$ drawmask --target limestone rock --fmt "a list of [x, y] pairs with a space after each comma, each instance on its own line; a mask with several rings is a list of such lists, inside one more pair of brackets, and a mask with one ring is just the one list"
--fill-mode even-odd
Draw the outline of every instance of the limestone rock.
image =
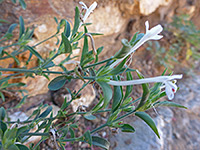
[[140, 5], [139, 3], [140, 7], [140, 13], [144, 15], [148, 15], [152, 13], [158, 8], [161, 6], [166, 6], [170, 4], [171, 1], [172, 3], [172, 0], [140, 0]]
[[87, 22], [89, 22], [94, 23], [90, 26], [88, 26], [88, 30], [91, 32], [95, 32], [104, 34], [104, 36], [105, 36], [120, 32], [122, 31], [124, 27], [123, 26], [125, 25], [126, 19], [122, 17], [122, 15], [118, 7], [112, 3], [107, 2], [109, 4], [104, 7], [100, 7], [93, 12], [87, 20]]

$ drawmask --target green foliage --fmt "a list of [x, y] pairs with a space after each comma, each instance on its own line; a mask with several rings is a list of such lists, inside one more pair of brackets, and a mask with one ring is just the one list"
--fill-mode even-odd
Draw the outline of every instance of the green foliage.
[[[113, 103], [112, 101], [112, 112], [116, 111], [119, 107], [121, 103], [123, 97], [123, 93], [122, 88], [121, 86], [114, 86]], [[114, 76], [114, 80], [118, 80], [117, 77]]]
[[124, 125], [120, 126], [121, 131], [124, 132], [131, 132], [131, 133], [135, 132], [135, 130], [131, 125], [127, 124], [122, 124]]
[[157, 128], [153, 120], [152, 119], [147, 113], [143, 112], [136, 112], [135, 115], [137, 116], [147, 123], [148, 126], [149, 124], [149, 126], [154, 132], [157, 136], [159, 139], [160, 137], [160, 136], [158, 132]]
[[[18, 0], [20, 5], [21, 5], [21, 7], [25, 10], [27, 6], [26, 5], [25, 0]], [[18, 1], [14, 0], [11, 0], [13, 4], [14, 2], [14, 4]], [[3, 1], [5, 0], [0, 0], [0, 5]]]
[[[137, 73], [139, 79], [143, 79], [142, 74], [126, 65], [128, 57], [124, 59], [114, 68], [110, 67], [113, 62], [124, 57], [136, 43], [140, 41], [144, 34], [137, 32], [130, 41], [122, 39], [122, 48], [112, 57], [99, 62], [99, 56], [103, 50], [103, 46], [97, 48], [96, 52], [89, 47], [90, 40], [87, 36], [88, 33], [92, 36], [99, 36], [99, 33], [90, 33], [87, 28], [90, 23], [82, 23], [79, 7], [75, 7], [75, 17], [73, 26], [65, 19], [58, 20], [57, 18], [54, 18], [57, 25], [57, 32], [49, 37], [32, 46], [28, 43], [32, 40], [34, 29], [27, 28], [22, 16], [19, 17], [19, 24], [11, 24], [8, 30], [0, 39], [0, 62], [9, 59], [13, 59], [18, 66], [6, 68], [0, 67], [0, 99], [2, 102], [2, 106], [0, 109], [0, 149], [11, 150], [26, 150], [30, 149], [37, 150], [42, 142], [48, 139], [53, 139], [54, 144], [61, 149], [64, 150], [66, 142], [85, 142], [92, 146], [97, 146], [105, 149], [109, 149], [110, 143], [104, 138], [92, 135], [105, 127], [118, 128], [123, 132], [135, 133], [135, 129], [129, 124], [124, 124], [121, 120], [126, 117], [134, 114], [146, 122], [155, 133], [159, 137], [155, 124], [149, 115], [143, 112], [153, 107], [162, 106], [185, 108], [184, 106], [171, 102], [159, 100], [167, 94], [161, 90], [162, 83], [155, 83], [151, 88], [148, 83], [142, 83], [142, 96], [134, 100], [131, 96], [133, 92], [133, 85], [129, 85], [125, 88], [121, 86], [117, 86], [111, 87], [109, 83], [113, 81], [123, 82], [125, 80], [133, 80], [133, 73]], [[53, 114], [53, 107], [42, 103], [38, 106], [26, 120], [9, 121], [8, 110], [21, 107], [29, 96], [23, 88], [27, 85], [21, 82], [12, 83], [11, 79], [28, 78], [33, 78], [37, 75], [46, 77], [49, 81], [48, 87], [52, 92], [61, 89], [68, 82], [74, 82], [71, 80], [82, 80], [83, 84], [78, 91], [66, 89], [71, 96], [69, 100], [66, 97], [63, 103], [57, 114]], [[81, 97], [81, 91], [85, 88], [87, 88], [90, 83], [100, 88], [96, 91], [100, 97], [96, 105], [89, 110], [82, 111], [81, 109], [74, 112], [69, 112], [69, 107], [73, 101]], [[99, 113], [108, 112], [105, 123], [94, 129], [85, 131], [83, 135], [77, 135], [76, 133], [80, 128], [76, 117], [80, 115], [87, 120], [95, 120], [99, 119]], [[191, 44], [190, 46], [194, 48], [199, 46], [196, 40], [193, 36], [197, 34], [194, 27], [185, 25], [183, 29], [181, 25], [178, 21], [172, 26], [177, 26], [183, 32], [192, 33], [185, 40]], [[37, 46], [55, 37], [57, 48], [51, 49], [48, 56], [44, 57], [39, 51]], [[5, 109], [4, 105], [8, 100], [4, 93], [7, 92], [15, 92], [21, 95], [22, 98], [16, 106]], [[33, 143], [28, 147], [24, 145], [31, 136], [41, 136], [40, 141], [34, 145]], [[74, 49], [81, 49], [80, 58], [80, 63], [73, 59], [79, 56], [73, 56]], [[29, 53], [29, 58], [23, 62], [19, 61], [19, 55]], [[54, 63], [54, 59], [62, 55], [67, 55], [59, 64]], [[75, 67], [70, 70], [67, 69], [66, 65], [75, 62]], [[27, 8], [24, 0], [18, 0], [23, 9]], [[159, 43], [156, 43], [158, 51], [166, 52]], [[18, 25], [19, 35], [17, 40], [13, 37]], [[27, 67], [31, 61], [36, 61], [34, 68]], [[50, 74], [59, 75], [50, 81]], [[0, 23], [10, 23], [5, 20], [0, 19]], [[192, 55], [187, 57], [189, 60], [196, 53], [192, 53]], [[78, 30], [84, 26], [84, 32]], [[83, 47], [80, 47], [80, 41], [83, 41]], [[58, 119], [61, 123], [54, 123]], [[165, 69], [162, 75], [167, 74]], [[13, 4], [17, 2], [16, 0], [12, 0]], [[183, 36], [180, 34], [175, 34], [178, 36]], [[37, 127], [37, 130], [31, 130]], [[5, 73], [9, 71], [9, 75]], [[63, 70], [61, 71], [53, 71], [56, 70]]]
[[49, 83], [48, 88], [53, 91], [57, 90], [63, 87], [66, 82], [67, 82], [68, 78], [65, 76], [59, 76], [55, 78]]
[[[146, 84], [142, 84], [143, 92], [142, 97], [139, 104], [136, 109], [136, 110], [140, 110], [141, 107], [145, 104], [149, 97], [150, 92], [149, 85], [148, 83], [144, 83]], [[141, 79], [145, 78], [141, 75], [141, 73], [137, 71], [137, 73], [140, 79]]]
[[102, 138], [96, 136], [92, 136], [92, 144], [96, 146], [98, 146], [104, 149], [108, 150], [110, 145], [110, 143], [106, 140]]
[[109, 103], [112, 97], [112, 89], [111, 88], [106, 82], [100, 81], [101, 82], [97, 82], [100, 86], [102, 89], [104, 96], [104, 107], [106, 107]]

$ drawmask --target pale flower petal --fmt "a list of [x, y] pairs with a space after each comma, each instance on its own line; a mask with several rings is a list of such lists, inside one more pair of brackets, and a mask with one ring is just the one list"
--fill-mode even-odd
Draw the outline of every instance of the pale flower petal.
[[145, 23], [146, 29], [146, 34], [149, 30], [149, 22], [147, 20]]
[[115, 61], [115, 62], [110, 65], [110, 68], [112, 68], [116, 66], [117, 64], [123, 60], [128, 56], [133, 53], [142, 45], [147, 41], [150, 40], [158, 40], [162, 38], [164, 36], [160, 35], [157, 35], [161, 32], [162, 32], [163, 29], [161, 25], [158, 25], [154, 27], [149, 30], [149, 22], [147, 21], [145, 22], [146, 30], [146, 34], [140, 39], [141, 40], [137, 42], [126, 55], [122, 58]]
[[166, 84], [165, 91], [167, 96], [169, 100], [172, 100], [174, 97], [174, 92], [173, 92], [171, 87]]
[[82, 8], [87, 10], [88, 9], [85, 3], [81, 1], [80, 0], [79, 4], [83, 5]]
[[147, 78], [135, 80], [121, 81], [117, 81], [111, 80], [108, 82], [107, 83], [111, 85], [118, 86], [125, 86], [141, 84], [147, 83], [160, 82], [164, 84], [165, 85], [161, 88], [165, 88], [166, 95], [168, 96], [169, 100], [172, 100], [174, 98], [174, 94], [175, 94], [177, 90], [177, 87], [174, 81], [174, 84], [172, 81], [176, 79], [181, 79], [182, 77], [182, 75], [173, 75], [171, 76], [162, 76], [150, 78]]
[[95, 2], [88, 8], [85, 3], [84, 4], [82, 1], [78, 3], [81, 4], [83, 9], [87, 10], [86, 11], [82, 19], [82, 21], [79, 26], [80, 28], [81, 26], [93, 11], [97, 6], [97, 2]]
[[159, 40], [164, 36], [160, 35], [156, 35], [152, 37], [151, 40]]
[[174, 97], [175, 92], [176, 94], [177, 88], [176, 84], [170, 81], [166, 81], [165, 83], [164, 81], [165, 86], [165, 90], [166, 94], [167, 95], [169, 100], [172, 100]]

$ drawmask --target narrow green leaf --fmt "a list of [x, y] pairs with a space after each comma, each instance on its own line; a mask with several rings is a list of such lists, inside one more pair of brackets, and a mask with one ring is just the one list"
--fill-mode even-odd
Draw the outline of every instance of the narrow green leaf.
[[102, 66], [97, 72], [97, 76], [103, 76], [109, 73], [111, 69], [111, 68], [108, 67], [110, 66], [104, 67], [106, 66]]
[[[71, 28], [69, 23], [66, 19], [62, 19], [59, 24], [57, 28], [57, 33], [61, 32], [60, 31], [60, 28], [64, 25], [65, 26], [64, 31], [64, 35], [68, 38], [70, 36]], [[58, 22], [57, 18], [54, 18], [56, 22], [57, 24]]]
[[161, 106], [174, 107], [182, 108], [186, 109], [188, 108], [184, 106], [170, 101], [163, 101], [161, 102], [157, 102], [152, 105], [156, 107]]
[[52, 106], [50, 106], [38, 117], [40, 118], [44, 118], [49, 115], [49, 114], [52, 110]]
[[131, 111], [135, 110], [135, 106], [130, 106], [123, 108], [123, 111], [127, 112], [131, 112]]
[[[124, 100], [126, 100], [131, 93], [133, 89], [133, 85], [128, 85], [130, 86], [126, 86], [125, 97], [124, 95]], [[133, 80], [133, 78], [131, 72], [127, 72], [126, 74], [127, 78], [127, 80]]]
[[147, 113], [143, 112], [136, 112], [135, 115], [137, 116], [147, 123], [149, 126], [154, 132], [157, 136], [159, 138], [160, 138], [157, 128], [153, 120], [152, 119]]
[[14, 3], [16, 3], [16, 0], [10, 0]]
[[108, 124], [117, 118], [119, 114], [122, 110], [123, 109], [117, 109], [115, 112], [111, 113], [108, 119], [107, 118], [107, 122]]
[[25, 48], [26, 48], [34, 55], [42, 62], [44, 62], [44, 61], [40, 54], [30, 46], [26, 45]]
[[20, 31], [19, 36], [19, 40], [21, 38], [25, 31], [24, 21], [22, 16], [20, 16], [19, 19]]
[[72, 33], [72, 37], [76, 34], [80, 24], [80, 14], [79, 9], [80, 8], [76, 7], [75, 12], [75, 18], [74, 25]]
[[55, 65], [53, 62], [54, 61], [50, 61], [49, 63], [42, 67], [46, 69], [56, 66]]
[[[3, 136], [3, 132], [0, 128], [0, 137], [2, 140]], [[0, 149], [2, 149], [2, 146], [0, 141]]]
[[125, 57], [123, 56], [127, 56], [125, 55], [130, 51], [132, 47], [129, 43], [127, 39], [122, 39], [122, 42], [121, 40], [123, 47], [114, 55], [114, 59], [115, 58], [119, 59]]
[[0, 38], [0, 40], [4, 38], [11, 39], [13, 35], [12, 33], [15, 28], [18, 24], [15, 23], [15, 24], [10, 25], [9, 28], [4, 36]]
[[166, 95], [165, 91], [163, 91], [159, 93], [150, 99], [150, 104], [149, 105], [153, 104], [154, 103], [160, 99], [161, 98], [165, 96], [166, 96]]
[[19, 2], [21, 6], [25, 11], [26, 8], [26, 4], [24, 0], [19, 0]]
[[63, 32], [62, 34], [62, 42], [64, 43], [64, 47], [65, 51], [64, 53], [71, 53], [72, 51], [72, 47], [68, 39], [64, 34]]
[[107, 150], [109, 149], [110, 144], [107, 140], [97, 136], [92, 136], [92, 145], [93, 145], [103, 148]]
[[0, 120], [4, 120], [6, 113], [6, 111], [3, 106], [2, 108], [1, 106], [0, 111]]
[[73, 137], [74, 139], [75, 135], [74, 130], [71, 128], [69, 128], [69, 131], [72, 139]]
[[53, 91], [57, 90], [63, 87], [64, 85], [67, 81], [68, 80], [66, 76], [62, 75], [64, 76], [59, 76], [55, 78], [49, 83], [48, 88]]
[[37, 149], [41, 142], [45, 141], [45, 140], [50, 138], [48, 136], [44, 136], [40, 139], [39, 143], [38, 141], [37, 143], [32, 150], [37, 150]]
[[[119, 107], [121, 103], [123, 92], [122, 94], [121, 87], [119, 86], [114, 86], [113, 102], [112, 105], [112, 112], [116, 111]], [[117, 80], [117, 77], [112, 78], [115, 80]]]
[[12, 34], [13, 31], [18, 24], [15, 23], [11, 25], [10, 26], [7, 32], [8, 33]]
[[89, 130], [85, 132], [84, 135], [85, 140], [91, 147], [92, 143], [92, 138]]
[[79, 41], [84, 35], [84, 33], [83, 32], [79, 32], [78, 35], [77, 35], [69, 42], [73, 43]]
[[0, 47], [0, 58], [3, 53], [3, 49], [4, 51], [3, 47]]
[[65, 27], [64, 32], [67, 38], [70, 36], [71, 29], [70, 26], [69, 22], [66, 22], [66, 23]]
[[[131, 46], [134, 46], [144, 35], [144, 33], [139, 33], [141, 34], [137, 34], [135, 41], [134, 39], [130, 41]], [[133, 40], [134, 40], [134, 41], [133, 42]]]
[[132, 45], [134, 45], [131, 43], [134, 43], [136, 39], [139, 32], [136, 32], [132, 38], [129, 43]]
[[19, 149], [20, 150], [28, 150], [30, 149], [26, 146], [21, 144], [16, 144], [16, 145]]
[[54, 17], [55, 22], [58, 24], [58, 20], [57, 17]]
[[28, 27], [27, 30], [26, 29], [24, 40], [30, 40], [32, 37], [34, 33], [34, 28], [31, 30], [30, 31]]
[[103, 35], [105, 34], [101, 33], [90, 33], [92, 32], [88, 33], [92, 35], [92, 36]]
[[120, 128], [122, 132], [131, 132], [131, 133], [135, 132], [135, 130], [131, 125], [127, 124], [123, 124]]
[[129, 97], [125, 99], [124, 100], [121, 106], [122, 107], [124, 107], [125, 106], [133, 100], [132, 97]]
[[89, 114], [85, 114], [84, 117], [85, 118], [88, 120], [95, 120], [97, 118], [95, 116], [90, 113]]
[[[86, 36], [84, 36], [84, 43], [82, 53], [80, 64], [82, 67], [83, 63], [83, 62], [85, 58], [85, 56], [88, 52], [89, 47], [88, 46], [88, 37]], [[88, 28], [84, 27], [85, 31], [85, 33], [87, 33], [87, 29]], [[86, 57], [86, 59], [87, 59], [87, 58]]]
[[[21, 133], [28, 133], [30, 129], [29, 128], [28, 126], [23, 126], [18, 128], [16, 136], [19, 137]], [[20, 137], [20, 138], [24, 137], [24, 135]]]
[[4, 134], [3, 141], [8, 140], [10, 140], [8, 139], [12, 140], [16, 138], [17, 128], [15, 127], [16, 128], [8, 129], [6, 130]]
[[67, 98], [65, 97], [64, 101], [60, 109], [63, 111], [66, 107], [67, 109]]
[[[92, 112], [95, 112], [102, 108], [103, 104], [103, 102], [104, 98], [102, 97], [100, 97], [100, 99], [98, 103], [99, 104], [97, 104], [93, 107]], [[100, 96], [102, 96], [101, 94]]]
[[3, 93], [1, 91], [0, 93], [0, 98], [1, 96], [3, 103], [5, 101], [5, 97]]
[[119, 74], [122, 70], [125, 71], [123, 70], [127, 68], [123, 68], [123, 67], [126, 62], [127, 58], [125, 59], [116, 67], [112, 69], [109, 73], [109, 75], [115, 75]]
[[0, 128], [3, 132], [3, 133], [7, 130], [7, 126], [5, 122], [4, 124], [4, 122], [0, 120]]
[[[143, 84], [142, 83], [143, 93], [142, 98], [141, 98], [140, 102], [137, 107], [136, 110], [139, 110], [147, 101], [149, 97], [150, 93], [149, 84], [147, 83]], [[138, 77], [141, 79], [145, 78], [140, 74], [141, 73], [137, 71]]]
[[9, 21], [2, 19], [0, 19], [0, 22], [3, 23], [11, 23]]
[[13, 143], [11, 146], [10, 144], [7, 148], [7, 150], [22, 150], [20, 149], [15, 145]]
[[10, 57], [14, 59], [18, 66], [19, 64], [20, 66], [20, 62], [17, 57], [14, 56], [5, 51], [4, 52], [5, 54]]
[[110, 101], [112, 97], [112, 90], [110, 86], [105, 82], [97, 82], [100, 86], [102, 89], [104, 96], [104, 107], [106, 107]]

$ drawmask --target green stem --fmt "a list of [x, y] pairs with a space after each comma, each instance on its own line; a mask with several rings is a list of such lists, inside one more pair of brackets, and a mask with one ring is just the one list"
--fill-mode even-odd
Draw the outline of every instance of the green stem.
[[1, 47], [4, 49], [14, 46], [18, 45], [18, 43], [14, 43], [12, 44], [7, 46]]
[[42, 69], [44, 67], [54, 59], [60, 54], [56, 53], [55, 55], [45, 62], [42, 66]]
[[[24, 124], [30, 123], [36, 120], [27, 120], [25, 121], [20, 121], [22, 122], [18, 121], [20, 122], [16, 121], [9, 121], [5, 123], [9, 124], [15, 124], [13, 123]], [[57, 118], [55, 117], [51, 118], [41, 118], [41, 120], [53, 120]]]
[[84, 83], [84, 84], [74, 96], [75, 98], [86, 86], [90, 83], [92, 82], [90, 81], [86, 82], [88, 83]]
[[113, 123], [122, 119], [129, 116], [130, 115], [136, 112], [136, 110], [131, 110], [133, 111], [126, 113], [128, 114], [123, 115], [112, 121], [112, 123]]
[[113, 123], [122, 119], [134, 113], [135, 113], [136, 110], [134, 110], [130, 112], [124, 115], [123, 115], [109, 123], [110, 124], [106, 123], [95, 129], [91, 131], [91, 134], [96, 132], [102, 129], [107, 126], [108, 126]]
[[[39, 45], [43, 43], [44, 42], [45, 42], [50, 39], [56, 36], [58, 34], [55, 34], [46, 39], [34, 45], [33, 48], [34, 48]], [[15, 55], [12, 55], [13, 57], [25, 52], [26, 51], [28, 50], [26, 49], [22, 50], [24, 51], [19, 51], [16, 53], [13, 54]], [[7, 58], [11, 58], [9, 56], [5, 56], [5, 57], [0, 58], [0, 60], [6, 59]], [[16, 43], [15, 43], [16, 45], [18, 44]], [[13, 44], [13, 46], [14, 46], [14, 45]]]
[[21, 135], [30, 136], [49, 136], [49, 133], [41, 133], [37, 132], [39, 133], [21, 133]]
[[[36, 74], [41, 72], [37, 70], [32, 70], [17, 68], [0, 68], [0, 71], [11, 71], [18, 72], [31, 73], [36, 73]], [[46, 73], [59, 74], [65, 74], [65, 72], [51, 71], [42, 71], [42, 73]]]
[[62, 139], [64, 140], [57, 139], [57, 141], [62, 142], [66, 142], [75, 141], [79, 141], [79, 138], [71, 138], [67, 139]]
[[96, 132], [109, 125], [106, 123], [97, 128], [91, 131], [91, 134]]
[[91, 64], [87, 66], [83, 67], [84, 69], [92, 67], [98, 65], [105, 63], [112, 60], [112, 58], [110, 58], [105, 60], [92, 64]]
[[34, 48], [39, 45], [43, 43], [56, 36], [57, 34], [57, 33], [53, 35], [42, 41], [34, 45], [33, 48]]

